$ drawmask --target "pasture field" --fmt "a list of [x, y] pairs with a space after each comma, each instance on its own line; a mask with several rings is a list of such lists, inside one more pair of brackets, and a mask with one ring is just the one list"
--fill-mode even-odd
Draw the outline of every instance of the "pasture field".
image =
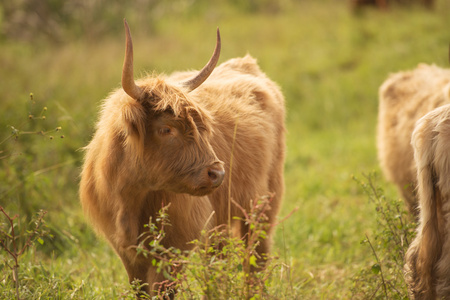
[[[375, 139], [379, 87], [391, 72], [415, 68], [421, 62], [447, 67], [450, 36], [450, 1], [438, 0], [432, 12], [416, 6], [394, 7], [384, 13], [372, 8], [353, 14], [344, 0], [298, 1], [291, 0], [233, 1], [170, 1], [145, 1], [129, 6], [118, 1], [99, 1], [84, 10], [74, 4], [73, 11], [63, 5], [48, 5], [47, 20], [34, 23], [33, 13], [21, 4], [0, 4], [0, 204], [10, 216], [19, 215], [15, 220], [16, 235], [25, 236], [28, 223], [41, 208], [48, 212], [44, 217], [49, 235], [34, 241], [19, 259], [20, 296], [27, 299], [111, 299], [132, 297], [123, 265], [106, 242], [96, 236], [83, 216], [78, 198], [78, 179], [83, 154], [82, 149], [90, 140], [101, 102], [113, 88], [119, 87], [124, 50], [123, 17], [127, 18], [132, 31], [135, 51], [135, 75], [143, 75], [147, 72], [169, 73], [176, 70], [199, 68], [208, 60], [215, 44], [215, 29], [219, 26], [222, 37], [222, 52], [220, 62], [249, 53], [257, 59], [261, 67], [284, 91], [287, 109], [287, 156], [285, 170], [286, 191], [279, 219], [296, 211], [276, 229], [273, 251], [285, 266], [275, 277], [271, 286], [276, 299], [334, 299], [365, 298], [357, 289], [373, 287], [373, 294], [382, 300], [386, 295], [377, 291], [372, 280], [361, 278], [361, 271], [369, 270], [374, 277], [378, 276], [377, 262], [366, 239], [381, 247], [377, 234], [381, 230], [376, 208], [356, 179], [367, 182], [364, 174], [381, 173], [377, 162]], [[0, 244], [0, 299], [14, 297], [10, 256]], [[379, 175], [375, 183], [383, 187], [386, 198], [399, 202], [397, 191]], [[7, 218], [0, 214], [0, 232], [11, 232]], [[12, 18], [14, 8], [23, 11], [22, 23]], [[407, 298], [402, 284], [396, 298]]]

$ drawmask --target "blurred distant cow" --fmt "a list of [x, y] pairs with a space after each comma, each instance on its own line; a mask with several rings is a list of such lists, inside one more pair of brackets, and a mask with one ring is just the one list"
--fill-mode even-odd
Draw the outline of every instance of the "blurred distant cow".
[[[388, 8], [389, 4], [395, 3], [402, 4], [411, 4], [415, 2], [415, 1], [411, 0], [357, 0], [350, 0], [350, 5], [353, 10], [357, 10], [365, 6], [374, 6], [384, 10]], [[430, 9], [434, 7], [434, 0], [419, 0], [416, 2], [418, 2], [425, 7]]]
[[[419, 120], [413, 133], [412, 142], [414, 150], [414, 156], [417, 167], [419, 205], [420, 213], [420, 221], [415, 239], [411, 244], [406, 256], [405, 276], [411, 299], [450, 299], [450, 105], [445, 105], [432, 111]], [[448, 83], [446, 93], [450, 99], [450, 84]]]
[[[202, 229], [221, 224], [227, 224], [229, 196], [245, 209], [250, 210], [251, 201], [270, 193], [274, 194], [270, 211], [266, 212], [270, 223], [274, 224], [284, 190], [283, 169], [285, 153], [284, 99], [277, 85], [262, 72], [254, 59], [249, 56], [229, 60], [214, 69], [220, 54], [220, 37], [218, 31], [216, 49], [208, 64], [200, 71], [179, 72], [169, 76], [150, 76], [135, 82], [133, 76], [133, 47], [129, 28], [125, 21], [126, 35], [126, 50], [122, 76], [122, 88], [115, 91], [105, 100], [94, 137], [87, 147], [80, 185], [80, 196], [83, 209], [99, 232], [105, 236], [120, 257], [128, 273], [129, 280], [139, 279], [149, 284], [146, 291], [151, 293], [164, 278], [151, 263], [151, 259], [137, 254], [135, 249], [150, 218], [154, 219], [163, 205], [171, 204], [168, 210], [171, 226], [166, 228], [166, 235], [162, 242], [167, 247], [171, 246], [186, 250], [193, 246], [187, 243], [198, 238]], [[249, 225], [232, 217], [243, 217], [243, 212], [237, 206], [231, 205], [232, 230], [244, 237]], [[262, 255], [270, 250], [271, 229], [267, 239], [262, 241], [257, 250]], [[214, 210], [214, 217], [208, 222]]]
[[393, 75], [383, 83], [379, 91], [379, 108], [377, 141], [379, 161], [386, 176], [389, 180], [395, 183], [402, 194], [409, 210], [413, 215], [417, 215], [417, 202], [415, 189], [417, 184], [416, 177], [416, 171], [411, 143], [411, 137], [416, 121], [433, 109], [449, 103], [448, 87], [450, 83], [450, 70], [442, 69], [436, 66], [420, 64], [415, 70], [397, 73]]
[[354, 11], [355, 10], [359, 9], [360, 7], [367, 6], [375, 6], [381, 9], [386, 9], [387, 7], [387, 0], [352, 0], [350, 1], [351, 7]]

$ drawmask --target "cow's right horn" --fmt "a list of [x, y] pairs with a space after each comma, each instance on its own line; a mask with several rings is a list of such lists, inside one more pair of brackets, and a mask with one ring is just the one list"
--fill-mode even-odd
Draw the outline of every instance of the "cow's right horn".
[[221, 48], [221, 41], [219, 29], [217, 27], [217, 37], [216, 46], [212, 56], [209, 61], [198, 74], [193, 78], [189, 80], [182, 83], [183, 86], [187, 88], [189, 92], [193, 90], [199, 86], [207, 79], [214, 69], [219, 59]]
[[122, 73], [122, 78], [121, 80], [124, 91], [131, 97], [136, 100], [138, 100], [142, 97], [143, 93], [143, 89], [141, 87], [137, 86], [134, 80], [133, 69], [133, 47], [131, 35], [129, 27], [126, 20], [124, 18], [124, 23], [126, 34], [126, 44], [125, 55]]

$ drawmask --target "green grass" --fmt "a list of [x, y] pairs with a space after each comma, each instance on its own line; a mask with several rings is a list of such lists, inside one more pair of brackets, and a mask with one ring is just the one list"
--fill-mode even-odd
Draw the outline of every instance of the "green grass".
[[[154, 71], [168, 73], [173, 71], [201, 67], [209, 57], [214, 45], [215, 27], [220, 26], [222, 38], [221, 61], [248, 53], [257, 58], [262, 69], [280, 85], [285, 95], [287, 108], [288, 152], [286, 163], [286, 192], [280, 218], [298, 206], [297, 211], [277, 229], [274, 241], [274, 252], [291, 267], [292, 284], [299, 299], [346, 299], [350, 297], [354, 277], [362, 269], [371, 267], [375, 263], [370, 248], [359, 242], [374, 235], [378, 227], [374, 207], [352, 176], [379, 170], [376, 157], [375, 132], [377, 113], [377, 89], [390, 73], [415, 67], [421, 61], [447, 67], [450, 20], [447, 13], [450, 9], [448, 1], [437, 1], [437, 8], [431, 12], [415, 7], [396, 7], [385, 13], [368, 9], [361, 15], [353, 15], [344, 1], [263, 1], [268, 5], [244, 5], [237, 1], [221, 1], [214, 5], [206, 1], [179, 1], [176, 5], [161, 5], [153, 9], [130, 6], [123, 9], [111, 10], [96, 22], [75, 18], [63, 31], [66, 35], [56, 43], [38, 35], [35, 39], [20, 40], [6, 35], [0, 39], [0, 89], [1, 93], [0, 142], [11, 133], [9, 125], [24, 131], [46, 131], [61, 126], [63, 131], [44, 135], [21, 135], [16, 142], [12, 139], [0, 144], [0, 155], [13, 155], [0, 160], [0, 203], [11, 215], [19, 214], [22, 225], [40, 208], [48, 211], [46, 220], [53, 237], [46, 237], [44, 245], [38, 245], [22, 257], [23, 284], [33, 291], [22, 291], [29, 299], [50, 298], [106, 299], [124, 297], [129, 293], [125, 271], [120, 261], [105, 242], [96, 237], [86, 222], [80, 208], [77, 191], [82, 154], [80, 149], [88, 143], [93, 132], [100, 102], [114, 88], [119, 86], [124, 49], [123, 16], [129, 20], [135, 45], [135, 73], [141, 74]], [[0, 274], [0, 298], [11, 295], [9, 279], [4, 270]], [[28, 114], [39, 115], [45, 105], [48, 109], [45, 120], [29, 120]], [[381, 183], [390, 197], [398, 197], [390, 183]], [[5, 16], [0, 19], [0, 28], [6, 28], [8, 20]], [[276, 12], [271, 12], [267, 6], [278, 2]], [[83, 31], [87, 24], [98, 27]], [[29, 99], [30, 91], [34, 96], [35, 104]], [[0, 251], [0, 261], [6, 254]]]

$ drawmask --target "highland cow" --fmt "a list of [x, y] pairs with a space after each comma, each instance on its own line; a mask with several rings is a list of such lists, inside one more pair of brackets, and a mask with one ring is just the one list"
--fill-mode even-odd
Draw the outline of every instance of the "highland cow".
[[448, 86], [450, 82], [450, 70], [443, 69], [433, 65], [426, 65], [422, 64], [412, 71], [400, 72], [393, 75], [383, 83], [379, 91], [379, 110], [377, 136], [378, 157], [386, 178], [396, 184], [404, 199], [411, 215], [418, 215], [416, 189], [417, 184], [416, 171], [411, 143], [411, 137], [416, 121], [435, 108], [450, 103], [448, 92]]
[[[126, 36], [126, 47], [122, 78], [122, 87], [111, 94], [104, 102], [94, 136], [87, 147], [80, 185], [80, 196], [83, 209], [98, 232], [107, 239], [123, 262], [130, 280], [138, 279], [148, 284], [146, 291], [151, 294], [164, 278], [151, 263], [151, 259], [137, 254], [136, 250], [150, 217], [154, 220], [162, 206], [170, 203], [168, 211], [171, 226], [166, 228], [166, 235], [162, 242], [164, 246], [188, 250], [193, 246], [189, 242], [200, 237], [202, 229], [228, 223], [229, 217], [228, 203], [231, 198], [244, 209], [249, 210], [252, 201], [269, 194], [273, 194], [270, 210], [266, 212], [269, 224], [274, 224], [284, 190], [283, 170], [285, 153], [284, 99], [277, 85], [262, 72], [254, 59], [248, 55], [242, 58], [231, 59], [215, 68], [220, 52], [220, 36], [218, 31], [215, 51], [207, 65], [200, 71], [177, 72], [169, 76], [154, 75], [135, 81], [133, 77], [133, 48], [130, 31], [125, 20]], [[242, 238], [248, 230], [248, 224], [232, 217], [243, 218], [243, 211], [236, 205], [230, 205], [232, 232], [239, 232]], [[257, 251], [262, 256], [270, 251], [270, 228], [268, 238], [261, 241]]]
[[[450, 166], [450, 105], [445, 105], [430, 112], [418, 121], [412, 136], [412, 143], [414, 150], [414, 156], [417, 168], [419, 206], [420, 214], [417, 236], [411, 244], [406, 255], [405, 276], [411, 299], [450, 299]], [[448, 84], [445, 91], [450, 99], [450, 84]]]
[[350, 0], [350, 5], [353, 11], [356, 11], [366, 6], [373, 6], [378, 8], [382, 10], [384, 10], [388, 9], [391, 5], [395, 4], [400, 5], [410, 5], [416, 3], [418, 3], [424, 7], [428, 9], [432, 9], [434, 6], [434, 0], [422, 0], [416, 1], [408, 0], [410, 1], [398, 0]]
[[387, 4], [387, 0], [350, 0], [350, 4], [352, 9], [355, 10], [357, 10], [365, 6], [374, 6], [381, 9], [387, 9], [388, 5]]

